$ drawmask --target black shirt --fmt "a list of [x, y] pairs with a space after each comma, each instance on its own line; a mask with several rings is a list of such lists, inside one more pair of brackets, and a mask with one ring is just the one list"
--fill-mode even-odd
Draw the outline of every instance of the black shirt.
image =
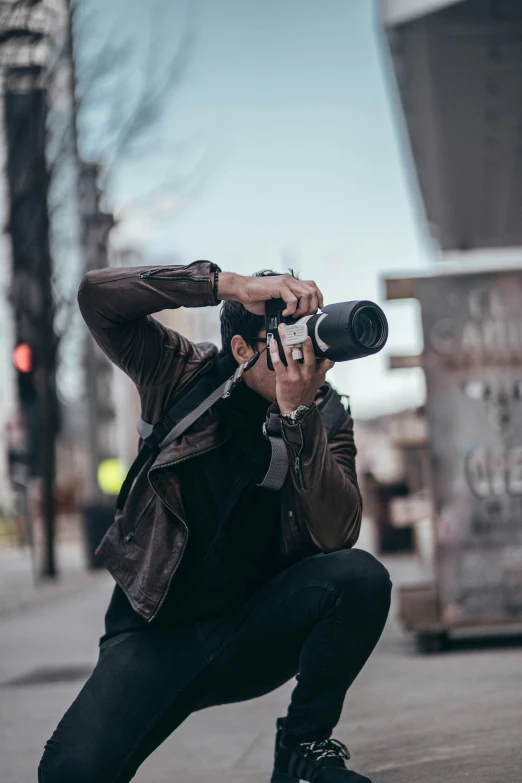
[[[270, 445], [262, 433], [262, 426], [270, 403], [252, 390], [243, 381], [227, 400], [221, 400], [215, 405], [229, 432], [229, 439], [217, 449], [179, 464], [175, 468], [180, 484], [189, 534], [186, 549], [163, 604], [153, 623], [164, 623], [221, 616], [239, 607], [278, 570], [279, 518], [279, 493], [257, 487], [265, 474], [270, 460]], [[122, 590], [116, 585], [106, 616], [106, 638], [120, 632], [150, 626], [132, 608]], [[219, 357], [218, 377], [230, 377], [236, 365]]]

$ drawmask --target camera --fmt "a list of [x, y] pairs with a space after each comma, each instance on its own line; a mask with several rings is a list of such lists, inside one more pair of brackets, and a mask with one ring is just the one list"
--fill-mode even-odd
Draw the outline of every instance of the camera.
[[[372, 301], [360, 300], [337, 303], [326, 306], [315, 314], [294, 319], [290, 316], [283, 317], [282, 313], [287, 306], [283, 299], [273, 299], [266, 302], [265, 321], [268, 347], [272, 338], [277, 341], [281, 360], [287, 364], [278, 327], [281, 322], [286, 324], [286, 344], [292, 347], [292, 357], [296, 360], [303, 360], [302, 346], [308, 335], [311, 338], [316, 359], [329, 359], [336, 362], [356, 359], [375, 354], [383, 348], [388, 338], [388, 325], [386, 317], [382, 309]], [[270, 370], [274, 369], [269, 350], [267, 350], [267, 362]]]

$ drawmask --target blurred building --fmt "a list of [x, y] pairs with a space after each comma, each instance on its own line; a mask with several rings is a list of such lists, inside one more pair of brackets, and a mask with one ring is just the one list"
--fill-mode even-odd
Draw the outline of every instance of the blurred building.
[[518, 0], [382, 0], [382, 16], [388, 40], [413, 158], [430, 231], [442, 251], [510, 247], [519, 247], [522, 243], [522, 104], [520, 98], [522, 79], [522, 3]]
[[424, 551], [425, 525], [431, 514], [431, 501], [426, 422], [423, 407], [369, 419], [357, 420], [355, 433], [358, 453], [357, 467], [363, 498], [365, 516], [373, 526], [373, 537], [376, 550], [380, 553]]
[[[9, 301], [9, 286], [11, 271], [11, 258], [8, 238], [5, 232], [1, 232], [0, 237], [0, 365], [2, 369], [2, 382], [0, 386], [0, 498], [6, 497], [10, 490], [9, 473], [7, 459], [7, 455], [9, 439], [8, 430], [10, 422], [14, 419], [16, 411], [15, 378], [12, 360], [12, 353], [14, 345], [14, 330], [13, 315]], [[0, 176], [0, 221], [5, 225], [7, 214], [6, 191], [4, 179]], [[0, 127], [0, 170], [5, 170], [5, 145]]]
[[[422, 356], [391, 357], [390, 368], [424, 367], [427, 387], [427, 411], [433, 502], [432, 527], [436, 568], [430, 583], [414, 585], [400, 592], [400, 613], [405, 626], [417, 633], [421, 646], [434, 635], [439, 646], [448, 632], [461, 627], [522, 623], [522, 539], [520, 521], [522, 507], [520, 401], [522, 354], [521, 326], [522, 278], [520, 248], [522, 244], [522, 99], [522, 3], [518, 0], [382, 0], [383, 18], [413, 162], [429, 231], [439, 249], [437, 261], [447, 261], [450, 253], [457, 251], [459, 264], [439, 266], [424, 275], [391, 278], [386, 281], [387, 299], [417, 298], [421, 305], [424, 345]], [[515, 247], [519, 253], [501, 268], [502, 250]]]

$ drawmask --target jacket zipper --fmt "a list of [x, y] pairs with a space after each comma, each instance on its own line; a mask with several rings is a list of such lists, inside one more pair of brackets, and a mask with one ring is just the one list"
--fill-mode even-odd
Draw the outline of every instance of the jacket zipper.
[[[162, 596], [148, 622], [150, 622], [156, 617], [162, 606], [165, 600], [174, 576], [180, 564], [188, 542], [189, 531], [185, 520], [180, 517], [164, 499], [159, 496], [151, 482], [149, 477], [149, 483], [155, 495], [168, 507], [171, 512], [182, 524], [185, 530], [185, 540], [177, 562], [168, 579]], [[226, 442], [228, 438], [210, 447], [157, 467], [151, 471], [172, 466], [186, 461], [196, 456], [202, 455], [218, 448]]]
[[298, 479], [299, 488], [303, 490], [306, 489], [302, 468], [299, 455], [295, 459], [295, 469]]
[[306, 485], [301, 460], [301, 455], [304, 448], [304, 434], [301, 426], [299, 423], [299, 427], [301, 435], [301, 445], [296, 455], [294, 464], [295, 470], [298, 480], [299, 487], [302, 491], [306, 489]]
[[[194, 281], [198, 282], [203, 281], [208, 282], [210, 278], [206, 277], [181, 277], [174, 274], [172, 275], [161, 278], [165, 280], [188, 281]], [[162, 272], [163, 268], [158, 269], [150, 270], [140, 273], [140, 279], [144, 279], [148, 278], [153, 277]]]
[[150, 498], [135, 524], [133, 528], [123, 539], [124, 543], [129, 543], [133, 539], [138, 528], [146, 512], [151, 504], [154, 500], [155, 496]]

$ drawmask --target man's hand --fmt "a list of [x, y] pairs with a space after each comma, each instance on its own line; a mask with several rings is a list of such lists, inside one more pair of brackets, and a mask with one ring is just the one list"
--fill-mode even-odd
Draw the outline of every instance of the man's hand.
[[258, 315], [265, 315], [265, 302], [270, 299], [281, 298], [286, 302], [287, 307], [283, 312], [283, 317], [290, 316], [297, 318], [307, 315], [315, 314], [324, 305], [323, 296], [314, 281], [300, 281], [288, 274], [262, 277], [247, 277], [229, 273], [220, 273], [218, 283], [218, 294], [220, 299], [240, 302], [247, 310]]
[[317, 360], [315, 356], [311, 340], [309, 336], [303, 345], [303, 363], [292, 359], [292, 348], [286, 345], [285, 332], [285, 324], [280, 324], [279, 329], [288, 366], [284, 365], [279, 356], [277, 341], [273, 339], [270, 345], [270, 351], [276, 377], [276, 397], [282, 414], [289, 413], [301, 405], [310, 407], [314, 401], [317, 391], [324, 382], [327, 371], [333, 367], [335, 363], [327, 359]]

